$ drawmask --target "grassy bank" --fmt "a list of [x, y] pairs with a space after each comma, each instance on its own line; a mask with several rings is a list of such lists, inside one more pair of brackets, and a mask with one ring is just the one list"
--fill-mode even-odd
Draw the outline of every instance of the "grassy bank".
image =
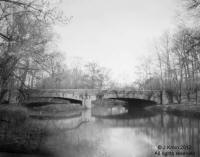
[[19, 106], [7, 105], [9, 106], [1, 106], [0, 109], [0, 151], [2, 152], [23, 153], [46, 154], [48, 153], [44, 150], [46, 149], [42, 147], [42, 143], [48, 133], [48, 129], [47, 131], [43, 126], [37, 126], [29, 117], [30, 112], [26, 108]]
[[81, 111], [82, 110], [84, 109], [81, 105], [77, 104], [48, 104], [50, 105], [39, 106], [39, 107], [37, 106], [29, 108], [30, 112], [30, 117], [41, 119], [49, 119], [66, 118], [74, 116], [79, 115]]

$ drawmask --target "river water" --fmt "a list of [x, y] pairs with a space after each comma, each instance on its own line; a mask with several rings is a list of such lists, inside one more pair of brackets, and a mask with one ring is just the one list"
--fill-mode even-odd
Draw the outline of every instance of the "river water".
[[[130, 116], [127, 112], [125, 116], [98, 117], [92, 116], [91, 110], [81, 112], [83, 113], [76, 117], [59, 120], [48, 120], [48, 124], [50, 128], [56, 130], [55, 134], [48, 136], [43, 143], [46, 149], [51, 152], [52, 156], [59, 157], [146, 157], [167, 156], [188, 157], [186, 156], [200, 157], [200, 139], [199, 135], [200, 131], [200, 120], [193, 118], [176, 116], [165, 113], [156, 113], [147, 115], [145, 114], [138, 114], [138, 111], [135, 111], [135, 117], [133, 111]], [[0, 156], [7, 157], [19, 156], [12, 154], [0, 154]], [[38, 155], [31, 155], [35, 157]]]

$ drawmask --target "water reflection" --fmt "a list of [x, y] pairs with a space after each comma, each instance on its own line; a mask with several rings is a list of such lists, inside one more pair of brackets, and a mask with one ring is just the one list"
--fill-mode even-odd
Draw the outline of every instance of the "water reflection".
[[[160, 151], [162, 157], [162, 152], [165, 152], [165, 156], [169, 156], [171, 155], [166, 153], [170, 151], [177, 152], [177, 151], [184, 152], [195, 152], [195, 157], [200, 156], [199, 150], [200, 146], [199, 142], [200, 120], [196, 119], [173, 116], [165, 113], [156, 114], [148, 114], [152, 116], [141, 115], [141, 117], [137, 116], [125, 116], [125, 118], [113, 117], [92, 117], [91, 110], [83, 112], [81, 116], [75, 117], [68, 119], [43, 121], [37, 122], [39, 123], [48, 124], [49, 129], [54, 130], [43, 143], [44, 147], [54, 156], [59, 157], [120, 157], [149, 157], [160, 156], [155, 154], [155, 152]], [[191, 145], [190, 150], [164, 149], [157, 149], [158, 145], [164, 146], [172, 146]], [[182, 156], [186, 157], [188, 155], [176, 155], [180, 157]], [[136, 112], [135, 115], [139, 115]]]
[[[173, 116], [166, 114], [159, 114], [154, 116], [142, 118], [133, 118], [133, 117], [124, 119], [104, 118], [95, 117], [87, 118], [87, 122], [74, 129], [64, 131], [50, 137], [48, 139], [45, 144], [48, 148], [55, 156], [82, 157], [103, 157], [101, 156], [110, 157], [137, 157], [146, 156], [153, 157], [158, 149], [157, 148], [158, 145], [167, 146], [172, 146], [191, 145], [191, 149], [189, 151], [194, 151], [196, 157], [200, 156], [199, 151], [199, 120]], [[160, 152], [174, 151], [174, 152], [183, 150], [161, 149]], [[79, 122], [85, 119], [82, 116]], [[188, 152], [186, 149], [185, 152]]]

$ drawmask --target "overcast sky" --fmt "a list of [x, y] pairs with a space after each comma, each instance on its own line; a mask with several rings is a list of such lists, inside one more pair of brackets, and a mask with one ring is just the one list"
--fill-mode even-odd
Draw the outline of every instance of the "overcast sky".
[[134, 67], [138, 65], [144, 56], [152, 55], [152, 51], [149, 50], [149, 45], [153, 40], [161, 35], [165, 31], [172, 27], [174, 22], [175, 12], [177, 4], [176, 5], [176, 0], [106, 0], [63, 0], [61, 7], [67, 17], [73, 16], [70, 24], [63, 26], [56, 26], [56, 31], [60, 36], [59, 44], [58, 45], [60, 50], [64, 51], [69, 61], [74, 57], [79, 57], [86, 61], [95, 61], [102, 65], [111, 69], [112, 77], [118, 81], [124, 83], [129, 83], [137, 77]]

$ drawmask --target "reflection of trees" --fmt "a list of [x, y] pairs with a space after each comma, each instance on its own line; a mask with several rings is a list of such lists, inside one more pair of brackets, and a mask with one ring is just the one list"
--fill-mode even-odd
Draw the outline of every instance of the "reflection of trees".
[[178, 145], [176, 146], [185, 145], [191, 145], [196, 154], [196, 156], [200, 156], [199, 149], [200, 146], [199, 143], [200, 138], [199, 138], [198, 134], [200, 130], [200, 120], [196, 119], [191, 119], [180, 117], [172, 116], [166, 115], [168, 114], [164, 114], [162, 115], [158, 115], [154, 117], [138, 119], [101, 119], [97, 120], [97, 122], [102, 123], [106, 126], [111, 127], [122, 128], [120, 127], [126, 128], [124, 127], [130, 128], [130, 127], [135, 129], [136, 133], [139, 135], [146, 136], [150, 139], [155, 142], [155, 146], [162, 144], [165, 145]]
[[0, 151], [10, 152], [23, 153], [44, 153], [43, 146], [44, 141], [46, 140], [47, 134], [48, 131], [44, 128], [35, 124], [34, 121], [31, 121], [27, 120], [27, 121], [15, 124], [13, 121], [5, 122], [1, 122], [0, 125]]
[[59, 134], [63, 132], [69, 131], [77, 129], [82, 125], [89, 122], [89, 121], [86, 120], [77, 122], [78, 123], [74, 125], [69, 127], [62, 127], [60, 124], [59, 126], [55, 120], [48, 120], [45, 125], [46, 125], [46, 127], [47, 129], [50, 125], [51, 127], [51, 133], [54, 133]]
[[152, 139], [156, 140], [156, 145], [170, 145], [175, 146], [186, 145], [190, 145], [192, 146], [192, 150], [195, 151], [196, 156], [199, 156], [199, 138], [198, 133], [200, 129], [199, 124], [199, 120], [195, 120], [183, 118], [179, 118], [171, 116], [165, 115], [162, 120], [161, 118], [160, 125], [158, 122], [157, 128], [154, 124], [154, 127], [149, 127], [139, 128], [140, 132], [141, 133], [146, 135]]
[[95, 156], [99, 157], [106, 156], [106, 154], [103, 150], [99, 150], [99, 147], [103, 139], [102, 138], [102, 134], [103, 130], [104, 129], [99, 126], [92, 123], [88, 123], [85, 121], [81, 121], [81, 118], [80, 121], [72, 122], [77, 124], [69, 124], [69, 125], [62, 128], [58, 124], [57, 126], [56, 121], [53, 121], [49, 122], [49, 125], [54, 125], [54, 131], [51, 135], [46, 142], [46, 147], [57, 156], [65, 156], [72, 157], [76, 156], [77, 157], [81, 156], [82, 157], [91, 156]]
[[135, 137], [147, 139], [149, 143], [147, 143], [148, 148], [147, 152], [153, 151], [151, 146], [155, 147], [158, 145], [175, 145], [188, 144], [192, 145], [193, 149], [198, 157], [199, 155], [199, 139], [198, 134], [200, 130], [199, 128], [200, 124], [198, 119], [191, 119], [171, 116], [164, 114], [151, 117], [147, 118], [127, 119], [102, 119], [100, 118], [93, 122], [88, 123], [79, 117], [69, 120], [69, 124], [66, 120], [51, 120], [43, 121], [32, 123], [32, 126], [38, 126], [43, 122], [43, 126], [40, 127], [48, 131], [48, 136], [43, 135], [40, 142], [39, 140], [40, 147], [44, 147], [48, 150], [52, 151], [57, 156], [67, 156], [69, 157], [74, 156], [78, 157], [91, 156], [108, 156], [105, 149], [101, 146], [111, 137], [110, 128], [114, 133], [116, 128], [121, 128], [124, 134], [122, 137], [128, 138], [124, 141], [132, 141]]

